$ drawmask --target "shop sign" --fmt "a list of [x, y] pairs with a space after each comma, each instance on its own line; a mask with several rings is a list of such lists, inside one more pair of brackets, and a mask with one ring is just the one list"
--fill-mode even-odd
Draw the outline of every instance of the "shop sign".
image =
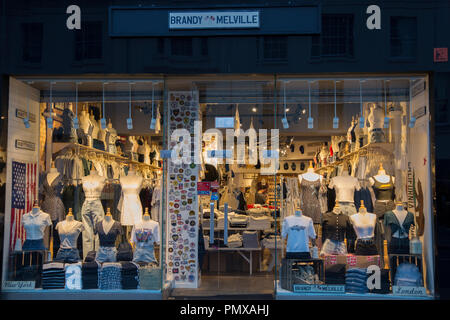
[[345, 286], [343, 285], [322, 285], [318, 284], [306, 285], [293, 284], [293, 291], [296, 293], [319, 293], [340, 294], [345, 294]]
[[200, 195], [210, 195], [210, 182], [197, 182], [197, 194]]
[[22, 149], [26, 150], [35, 151], [35, 143], [27, 141], [16, 139], [15, 144], [16, 149]]
[[35, 289], [35, 281], [4, 281], [3, 284], [3, 290], [24, 290]]
[[424, 287], [419, 287], [401, 286], [393, 286], [393, 293], [394, 295], [411, 296], [427, 296], [426, 288]]
[[255, 28], [259, 28], [260, 24], [259, 11], [204, 11], [200, 12], [169, 12], [169, 29], [223, 29], [238, 28], [242, 29]]
[[[22, 110], [20, 109], [16, 109], [16, 117], [22, 119], [26, 119], [27, 117], [27, 111]], [[35, 122], [36, 120], [35, 114], [29, 113], [29, 118], [30, 122]]]

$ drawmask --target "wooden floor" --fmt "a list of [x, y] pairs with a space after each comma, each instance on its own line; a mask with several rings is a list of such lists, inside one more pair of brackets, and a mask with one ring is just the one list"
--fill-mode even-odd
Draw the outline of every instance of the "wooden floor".
[[263, 299], [273, 299], [274, 287], [274, 273], [257, 273], [250, 276], [247, 272], [247, 274], [225, 274], [221, 275], [215, 274], [201, 274], [201, 286], [196, 289], [173, 289], [170, 298], [175, 299], [254, 299], [262, 300]]

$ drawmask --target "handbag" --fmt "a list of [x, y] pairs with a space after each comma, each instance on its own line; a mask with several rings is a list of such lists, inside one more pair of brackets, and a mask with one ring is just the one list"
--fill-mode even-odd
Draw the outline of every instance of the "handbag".
[[127, 242], [122, 242], [124, 243], [120, 243], [117, 252], [116, 257], [117, 261], [132, 261], [133, 257], [133, 253], [131, 245]]

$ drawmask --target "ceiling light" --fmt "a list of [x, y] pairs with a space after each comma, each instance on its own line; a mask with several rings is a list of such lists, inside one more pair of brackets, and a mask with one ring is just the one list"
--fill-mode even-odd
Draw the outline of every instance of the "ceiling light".
[[254, 107], [253, 106], [252, 111], [256, 113], [258, 111], [256, 107]]

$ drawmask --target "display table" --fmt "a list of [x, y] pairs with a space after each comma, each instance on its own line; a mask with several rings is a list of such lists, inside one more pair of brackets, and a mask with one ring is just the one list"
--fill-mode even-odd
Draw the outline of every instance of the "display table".
[[[257, 248], [248, 248], [240, 247], [236, 248], [222, 247], [210, 247], [206, 248], [207, 251], [218, 252], [237, 252], [248, 264], [249, 262], [250, 271], [249, 269], [249, 274], [252, 275], [252, 271], [253, 261], [252, 252], [257, 251], [261, 251], [261, 247]], [[243, 253], [245, 252], [249, 252], [249, 257], [248, 257]], [[259, 260], [260, 264], [260, 270], [261, 268], [261, 253], [260, 256]]]

